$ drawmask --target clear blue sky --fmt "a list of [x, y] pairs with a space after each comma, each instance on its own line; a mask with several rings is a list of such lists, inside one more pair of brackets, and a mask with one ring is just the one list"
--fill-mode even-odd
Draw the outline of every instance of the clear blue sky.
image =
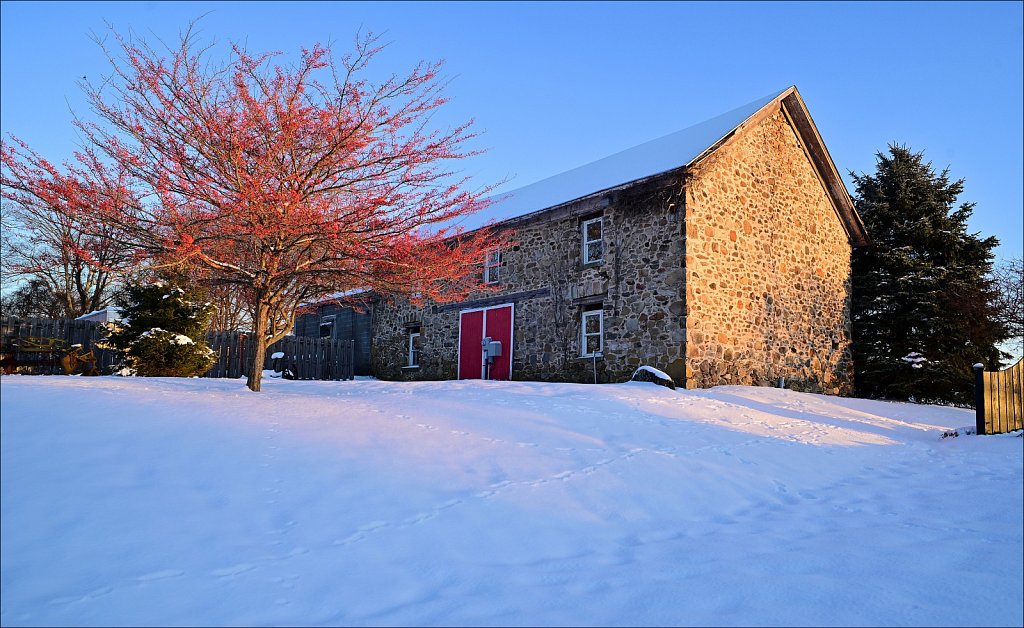
[[348, 50], [356, 30], [380, 32], [391, 44], [372, 66], [376, 72], [402, 72], [419, 60], [445, 59], [453, 102], [440, 123], [475, 118], [490, 151], [464, 165], [482, 183], [511, 177], [507, 191], [694, 124], [793, 84], [799, 88], [840, 171], [874, 172], [874, 154], [895, 141], [923, 151], [938, 169], [950, 165], [952, 176], [966, 179], [965, 199], [978, 203], [971, 229], [1000, 237], [999, 258], [1022, 255], [1024, 119], [1024, 4], [1018, 2], [804, 3], [545, 3], [51, 2], [2, 2], [0, 6], [2, 37], [0, 41], [0, 128], [24, 139], [53, 160], [68, 158], [77, 141], [69, 110], [89, 115], [76, 83], [83, 75], [95, 80], [106, 72], [107, 62], [91, 38], [108, 27], [172, 41], [191, 19], [207, 14], [200, 22], [203, 35], [221, 42], [244, 41], [252, 51], [275, 50], [292, 53], [315, 42], [333, 42], [338, 51]]

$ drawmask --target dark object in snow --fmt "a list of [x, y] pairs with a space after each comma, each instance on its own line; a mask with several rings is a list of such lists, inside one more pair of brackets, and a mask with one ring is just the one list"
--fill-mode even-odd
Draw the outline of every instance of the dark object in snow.
[[640, 366], [633, 374], [631, 381], [651, 382], [675, 390], [676, 386], [672, 378], [665, 373], [652, 367], [646, 366]]
[[975, 427], [971, 426], [967, 426], [944, 431], [941, 438], [945, 439], [946, 438], [957, 437], [962, 434], [965, 435], [974, 435], [977, 433]]
[[289, 365], [282, 370], [281, 378], [288, 380], [293, 380], [297, 379], [296, 369], [294, 365]]

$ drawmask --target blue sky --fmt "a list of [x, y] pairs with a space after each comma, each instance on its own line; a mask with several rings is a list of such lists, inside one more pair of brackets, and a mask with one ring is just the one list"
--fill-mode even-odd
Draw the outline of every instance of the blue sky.
[[390, 45], [371, 68], [380, 75], [407, 70], [419, 60], [445, 59], [453, 101], [437, 122], [444, 124], [475, 118], [489, 152], [463, 165], [481, 184], [509, 177], [508, 191], [697, 123], [793, 84], [798, 87], [840, 171], [874, 172], [875, 153], [895, 141], [924, 152], [937, 168], [949, 166], [954, 177], [967, 179], [963, 199], [977, 202], [971, 230], [1000, 237], [999, 258], [1022, 255], [1024, 164], [1024, 6], [1021, 2], [803, 3], [570, 3], [86, 2], [4, 2], [0, 3], [0, 125], [56, 161], [68, 157], [78, 139], [71, 125], [71, 110], [87, 118], [89, 113], [76, 83], [83, 75], [96, 80], [109, 68], [91, 34], [105, 35], [108, 23], [119, 31], [172, 41], [191, 19], [204, 15], [199, 28], [208, 40], [245, 42], [251, 51], [276, 50], [291, 54], [316, 42], [332, 42], [339, 53], [349, 49], [356, 30], [379, 32]]

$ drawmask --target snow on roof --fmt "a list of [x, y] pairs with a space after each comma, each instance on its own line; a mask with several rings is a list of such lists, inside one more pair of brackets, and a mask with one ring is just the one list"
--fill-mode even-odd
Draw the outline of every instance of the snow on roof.
[[317, 305], [335, 301], [351, 296], [372, 291], [370, 288], [363, 287], [330, 294], [313, 301], [301, 303], [299, 307], [308, 307], [313, 305]]
[[690, 164], [706, 150], [728, 135], [750, 117], [790, 88], [787, 88], [749, 103], [719, 116], [571, 170], [539, 181], [510, 192], [489, 197], [495, 201], [484, 210], [461, 218], [447, 226], [464, 228], [468, 231], [479, 228], [492, 221], [503, 221], [546, 209], [602, 191]]
[[108, 306], [108, 307], [90, 312], [77, 317], [75, 320], [96, 320], [101, 319], [104, 321], [120, 319], [120, 308], [115, 306]]

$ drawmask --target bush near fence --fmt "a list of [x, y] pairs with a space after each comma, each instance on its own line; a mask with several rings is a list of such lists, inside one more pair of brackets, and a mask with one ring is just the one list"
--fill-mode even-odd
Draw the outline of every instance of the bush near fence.
[[[270, 356], [279, 351], [285, 354], [282, 365], [289, 367], [298, 379], [331, 380], [349, 380], [354, 378], [354, 349], [352, 341], [315, 338], [299, 338], [289, 336], [269, 346], [266, 350], [264, 368], [271, 368], [274, 363]], [[17, 319], [8, 317], [0, 321], [0, 336], [5, 344], [15, 338], [33, 337], [62, 339], [70, 345], [81, 344], [84, 351], [93, 351], [97, 359], [97, 367], [102, 374], [111, 374], [118, 364], [118, 356], [116, 352], [95, 347], [104, 334], [101, 324], [95, 321], [81, 320]], [[208, 332], [206, 342], [218, 355], [218, 359], [204, 377], [221, 378], [248, 377], [247, 355], [251, 355], [255, 343], [250, 333], [234, 332]], [[28, 372], [45, 373], [40, 368]]]

